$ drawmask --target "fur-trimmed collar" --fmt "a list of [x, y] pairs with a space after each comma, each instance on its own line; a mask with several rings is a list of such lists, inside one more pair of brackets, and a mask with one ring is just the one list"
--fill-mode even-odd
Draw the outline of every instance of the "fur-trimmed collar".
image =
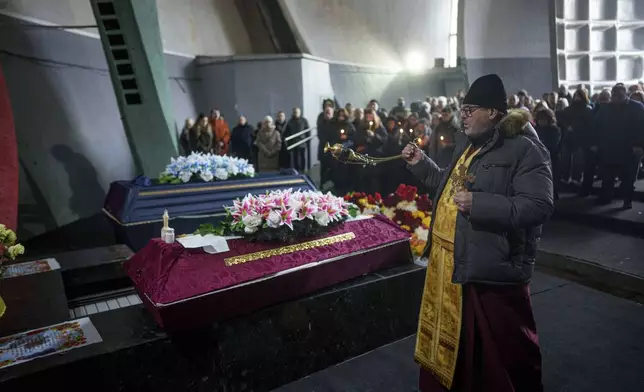
[[505, 138], [513, 138], [521, 134], [526, 126], [526, 125], [530, 123], [532, 119], [531, 113], [524, 109], [513, 109], [508, 112], [508, 114], [502, 118], [497, 127], [501, 135]]

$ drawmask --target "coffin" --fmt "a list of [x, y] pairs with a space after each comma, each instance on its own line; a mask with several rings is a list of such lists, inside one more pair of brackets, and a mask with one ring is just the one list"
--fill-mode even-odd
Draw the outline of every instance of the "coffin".
[[203, 326], [211, 323], [254, 312], [263, 308], [310, 293], [377, 270], [412, 262], [408, 233], [384, 217], [372, 217], [347, 222], [330, 230], [326, 235], [317, 238], [306, 239], [292, 245], [251, 242], [241, 239], [228, 240], [230, 251], [213, 255], [204, 253], [202, 249], [186, 249], [180, 243], [167, 244], [157, 239], [153, 240], [123, 265], [147, 308], [160, 326], [171, 330]]
[[156, 185], [144, 187], [129, 181], [118, 181], [112, 183], [105, 201], [103, 211], [113, 226], [118, 241], [127, 245], [135, 251], [140, 250], [153, 238], [159, 237], [163, 223], [162, 218], [163, 213], [167, 208], [171, 221], [171, 225], [177, 234], [192, 233], [200, 224], [207, 223], [215, 224], [225, 217], [224, 206], [231, 205], [234, 199], [241, 198], [250, 193], [255, 194], [282, 189], [318, 190], [308, 176], [298, 174], [293, 170], [277, 173], [262, 173], [251, 179], [221, 181], [221, 182]]

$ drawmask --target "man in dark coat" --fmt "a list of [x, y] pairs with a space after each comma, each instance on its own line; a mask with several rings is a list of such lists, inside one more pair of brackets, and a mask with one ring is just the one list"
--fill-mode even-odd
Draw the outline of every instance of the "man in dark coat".
[[548, 153], [529, 123], [528, 113], [520, 109], [507, 115], [506, 91], [498, 75], [487, 75], [475, 80], [463, 101], [462, 116], [466, 138], [456, 146], [451, 164], [443, 170], [414, 146], [406, 146], [402, 153], [412, 172], [430, 188], [436, 189], [431, 234], [425, 253], [429, 259], [418, 328], [415, 358], [421, 366], [420, 388], [422, 392], [478, 389], [488, 391], [503, 391], [542, 392], [541, 373], [541, 357], [530, 299], [529, 284], [533, 272], [537, 245], [542, 225], [554, 211], [552, 174]]
[[[284, 137], [287, 138], [296, 135], [309, 128], [308, 120], [302, 116], [301, 109], [296, 107], [293, 110], [292, 116], [287, 123], [283, 133]], [[294, 168], [298, 171], [303, 172], [306, 168], [306, 153], [309, 142], [300, 144], [291, 150], [291, 158], [290, 160]], [[307, 138], [310, 134], [303, 134], [290, 139], [286, 144], [290, 146]]]
[[280, 134], [282, 142], [282, 146], [279, 155], [279, 168], [291, 168], [290, 159], [290, 155], [287, 149], [286, 150], [287, 144], [285, 140], [286, 123], [287, 125], [286, 116], [283, 111], [278, 111], [275, 121], [275, 127], [276, 131]]
[[231, 136], [231, 147], [233, 156], [251, 161], [253, 157], [253, 127], [247, 123], [246, 117], [240, 115], [238, 124], [233, 128]]
[[632, 201], [634, 190], [634, 183], [636, 179], [643, 153], [644, 143], [644, 106], [639, 102], [630, 99], [627, 95], [627, 90], [624, 84], [619, 83], [613, 87], [611, 95], [611, 103], [602, 107], [596, 118], [597, 134], [599, 142], [599, 152], [602, 180], [602, 186], [601, 195], [598, 201], [601, 204], [607, 204], [612, 201], [615, 177], [619, 177], [621, 182], [622, 195], [624, 199], [623, 208], [628, 209], [632, 208]]

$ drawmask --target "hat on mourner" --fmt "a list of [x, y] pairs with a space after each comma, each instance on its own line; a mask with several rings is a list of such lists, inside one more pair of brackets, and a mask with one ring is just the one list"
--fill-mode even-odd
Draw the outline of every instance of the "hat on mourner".
[[490, 109], [496, 109], [503, 112], [507, 112], [507, 95], [502, 81], [498, 75], [494, 74], [489, 74], [480, 77], [473, 82], [463, 101], [463, 105], [474, 105]]

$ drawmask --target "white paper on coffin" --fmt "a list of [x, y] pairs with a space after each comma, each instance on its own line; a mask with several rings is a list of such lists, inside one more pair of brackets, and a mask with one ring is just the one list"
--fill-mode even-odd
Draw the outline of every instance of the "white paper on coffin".
[[193, 235], [180, 238], [177, 241], [185, 248], [202, 248], [206, 253], [213, 254], [225, 252], [230, 251], [226, 238], [209, 234], [204, 236], [198, 235]]

